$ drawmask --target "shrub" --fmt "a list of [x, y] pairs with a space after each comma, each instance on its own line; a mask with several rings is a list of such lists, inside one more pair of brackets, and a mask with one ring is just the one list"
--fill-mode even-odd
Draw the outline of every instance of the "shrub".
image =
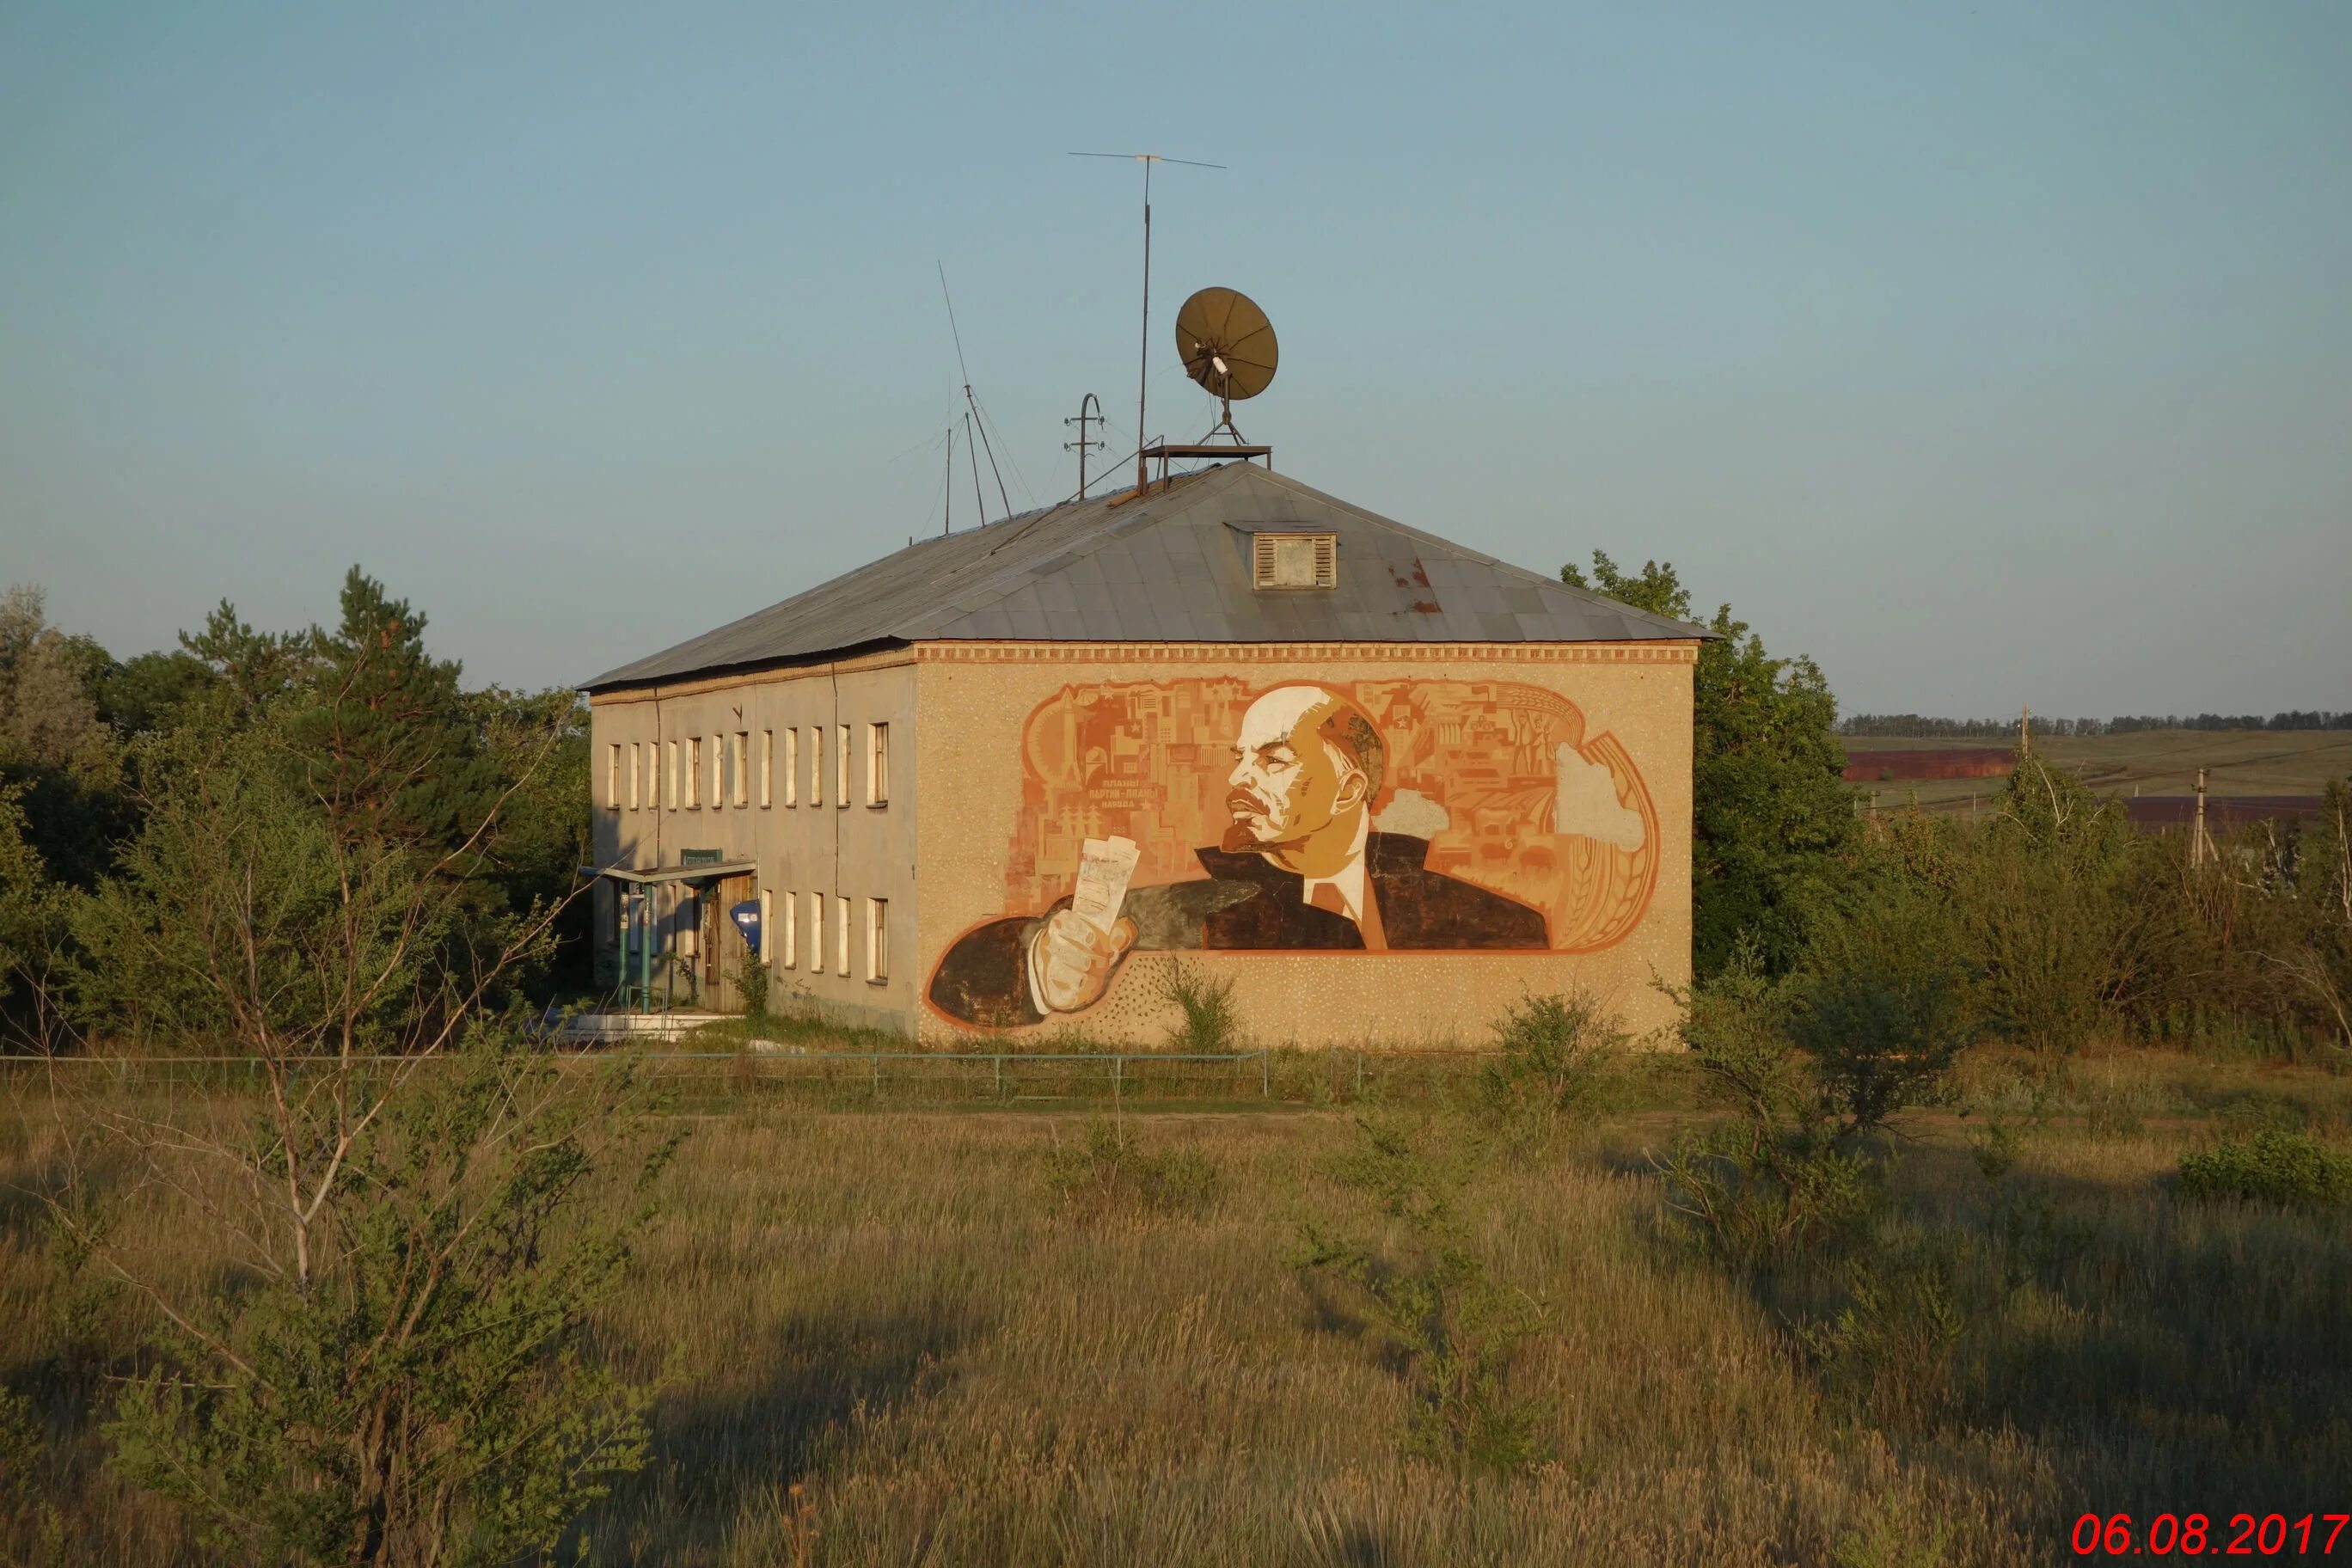
[[347, 1083], [364, 1103], [344, 1158], [352, 1172], [312, 1233], [305, 1274], [278, 1273], [236, 1297], [169, 1314], [155, 1365], [126, 1385], [107, 1430], [116, 1470], [183, 1508], [208, 1546], [242, 1561], [492, 1563], [553, 1547], [564, 1526], [616, 1476], [643, 1463], [652, 1390], [625, 1384], [584, 1357], [587, 1316], [622, 1284], [633, 1236], [651, 1214], [647, 1187], [675, 1143], [655, 1131], [626, 1072], [573, 1075], [503, 1035], [472, 1042], [454, 1059], [412, 1066], [381, 1097]]
[[1945, 899], [1920, 883], [1887, 875], [1857, 910], [1828, 926], [1792, 987], [1790, 1024], [1794, 1038], [1812, 1060], [1826, 1107], [1845, 1120], [1849, 1132], [1875, 1128], [1902, 1108], [1938, 1097], [1962, 1051], [1978, 1038], [1982, 1025], [1974, 976], [1961, 959], [1957, 920]]
[[1845, 1234], [1871, 1207], [1877, 1191], [1878, 1164], [1867, 1152], [1849, 1146], [1841, 1128], [1826, 1115], [1815, 1077], [1790, 1040], [1786, 990], [1766, 978], [1755, 952], [1742, 947], [1716, 978], [1675, 995], [1684, 1004], [1683, 1036], [1710, 1092], [1735, 1112], [1724, 1125], [1684, 1130], [1655, 1166], [1665, 1182], [1668, 1203], [1697, 1237], [1742, 1272], [1769, 1267]]
[[1832, 1319], [1801, 1327], [1799, 1339], [1822, 1369], [1830, 1386], [1885, 1426], [1908, 1432], [1930, 1426], [1947, 1406], [1951, 1394], [1956, 1357], [1968, 1324], [1948, 1260], [1931, 1249], [1856, 1261], [1848, 1272], [1848, 1303]]
[[1523, 1343], [1547, 1319], [1545, 1303], [1497, 1283], [1462, 1235], [1454, 1215], [1459, 1168], [1393, 1121], [1358, 1119], [1358, 1141], [1330, 1169], [1335, 1180], [1367, 1195], [1382, 1213], [1402, 1223], [1402, 1237], [1391, 1246], [1336, 1237], [1309, 1224], [1297, 1264], [1306, 1283], [1338, 1286], [1385, 1344], [1412, 1396], [1403, 1450], [1461, 1473], [1514, 1473], [1549, 1457], [1543, 1433], [1551, 1407], [1541, 1398], [1512, 1394], [1508, 1373]]
[[2352, 1152], [2326, 1144], [2306, 1133], [2271, 1130], [2241, 1139], [2224, 1139], [2210, 1148], [2185, 1155], [2179, 1165], [2179, 1190], [2185, 1198], [2256, 1202], [2296, 1208], [2340, 1207], [2352, 1201]]
[[1066, 1144], [1056, 1136], [1044, 1156], [1046, 1184], [1065, 1211], [1085, 1219], [1102, 1220], [1123, 1215], [1171, 1215], [1201, 1214], [1212, 1205], [1222, 1184], [1222, 1172], [1214, 1158], [1195, 1144], [1178, 1144], [1159, 1150], [1148, 1149], [1133, 1127], [1107, 1118], [1091, 1119], [1083, 1140]]
[[1599, 1109], [1614, 1065], [1629, 1038], [1608, 1012], [1588, 994], [1535, 995], [1510, 1006], [1494, 1031], [1502, 1056], [1484, 1070], [1481, 1086], [1486, 1109], [1510, 1132], [1540, 1138], [1555, 1131], [1561, 1122], [1587, 1116]]
[[768, 966], [755, 952], [749, 952], [738, 959], [731, 977], [742, 1000], [747, 1019], [755, 1023], [766, 1021], [770, 1012], [772, 974]]
[[1172, 964], [1163, 996], [1181, 1009], [1184, 1021], [1169, 1034], [1166, 1044], [1171, 1050], [1208, 1055], [1222, 1054], [1232, 1051], [1239, 1036], [1239, 1016], [1232, 998], [1233, 982], [1229, 977], [1213, 979], [1180, 961]]

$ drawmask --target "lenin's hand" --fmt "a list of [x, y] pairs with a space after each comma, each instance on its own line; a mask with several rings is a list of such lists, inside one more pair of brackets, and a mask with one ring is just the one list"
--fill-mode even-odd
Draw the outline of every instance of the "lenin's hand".
[[1075, 1012], [1092, 1005], [1102, 994], [1116, 965], [1137, 939], [1133, 921], [1121, 917], [1108, 932], [1101, 931], [1089, 921], [1066, 908], [1051, 915], [1030, 942], [1029, 964], [1036, 1000], [1049, 1012]]

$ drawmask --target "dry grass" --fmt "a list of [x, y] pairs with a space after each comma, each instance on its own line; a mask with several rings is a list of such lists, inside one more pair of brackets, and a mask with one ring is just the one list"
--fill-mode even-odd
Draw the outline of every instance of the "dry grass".
[[[2180, 1151], [2237, 1114], [2341, 1127], [2346, 1080], [2140, 1058], [2085, 1064], [2038, 1102], [2012, 1068], [1987, 1062], [1971, 1074], [1972, 1117], [1921, 1123], [1863, 1258], [1941, 1246], [1964, 1281], [2022, 1273], [1971, 1306], [1948, 1396], [1927, 1422], [1883, 1423], [1801, 1352], [1790, 1317], [1832, 1309], [1847, 1258], [1784, 1279], [1740, 1282], [1674, 1236], [1642, 1150], [1663, 1144], [1675, 1110], [1630, 1109], [1541, 1157], [1479, 1165], [1467, 1194], [1470, 1233], [1498, 1277], [1547, 1300], [1550, 1320], [1514, 1373], [1518, 1390], [1549, 1399], [1551, 1462], [1515, 1479], [1464, 1481], [1399, 1456], [1406, 1393], [1356, 1325], [1305, 1291], [1288, 1262], [1307, 1217], [1371, 1230], [1380, 1223], [1322, 1170], [1354, 1131], [1345, 1110], [1136, 1116], [1146, 1147], [1192, 1146], [1216, 1173], [1206, 1205], [1127, 1212], [1055, 1202], [1046, 1151], [1085, 1132], [1080, 1115], [756, 1109], [700, 1114], [631, 1289], [599, 1321], [601, 1348], [643, 1373], [670, 1365], [653, 1464], [584, 1521], [591, 1560], [621, 1563], [1972, 1563], [2054, 1561], [2077, 1512], [2338, 1509], [2352, 1458], [2347, 1331], [2352, 1328], [2352, 1242], [2339, 1220], [2175, 1205], [2164, 1183]], [[0, 1535], [0, 1559], [39, 1552], [45, 1507], [59, 1562], [194, 1562], [170, 1519], [105, 1477], [89, 1413], [138, 1344], [139, 1310], [59, 1279], [27, 1197], [0, 1197], [0, 1381], [38, 1398], [48, 1444], [32, 1499]], [[186, 1289], [220, 1278], [176, 1199], [145, 1195], [126, 1215], [122, 1244]], [[31, 1121], [0, 1118], [0, 1169], [13, 1191], [48, 1180], [57, 1150], [35, 1107]], [[1988, 1181], [1963, 1145], [1987, 1110], [2023, 1129], [2017, 1166]], [[2133, 1119], [2088, 1110], [2130, 1088], [2140, 1098]]]

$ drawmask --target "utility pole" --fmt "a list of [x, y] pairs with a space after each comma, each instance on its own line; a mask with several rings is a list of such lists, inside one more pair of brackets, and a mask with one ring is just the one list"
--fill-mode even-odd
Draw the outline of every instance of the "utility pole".
[[1103, 421], [1098, 400], [1091, 392], [1084, 396], [1079, 416], [1064, 419], [1066, 426], [1075, 424], [1078, 426], [1077, 440], [1065, 443], [1065, 449], [1077, 451], [1079, 481], [1077, 495], [1083, 500], [1087, 487], [1087, 466], [1088, 449], [1102, 449], [1107, 444], [1099, 438], [1089, 440], [1087, 428], [1090, 422], [1099, 427]]
[[2021, 758], [2030, 756], [2030, 704], [2022, 705], [2019, 732], [2019, 748]]
[[2206, 827], [2207, 770], [2201, 767], [2197, 770], [2195, 784], [2195, 807], [2192, 850], [2192, 865], [2201, 866], [2206, 858], [2209, 844]]

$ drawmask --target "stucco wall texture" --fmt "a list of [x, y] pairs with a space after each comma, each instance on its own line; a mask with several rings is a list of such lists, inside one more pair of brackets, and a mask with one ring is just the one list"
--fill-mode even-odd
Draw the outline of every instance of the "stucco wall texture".
[[[1612, 735], [1636, 767], [1655, 815], [1655, 880], [1639, 921], [1610, 945], [1590, 952], [1131, 952], [1100, 1002], [1021, 1031], [1139, 1046], [1160, 1045], [1181, 1015], [1164, 991], [1173, 963], [1230, 981], [1250, 1040], [1262, 1045], [1430, 1047], [1485, 1044], [1490, 1025], [1521, 995], [1580, 987], [1596, 994], [1637, 1032], [1669, 1024], [1675, 1009], [1657, 986], [1689, 981], [1692, 686], [1695, 643], [1560, 645], [1240, 645], [919, 644], [915, 754], [927, 812], [915, 826], [922, 892], [919, 941], [925, 980], [956, 938], [999, 915], [1036, 913], [1043, 906], [1008, 894], [1008, 860], [1024, 809], [1024, 728], [1039, 707], [1069, 688], [1229, 679], [1257, 691], [1297, 681], [1348, 688], [1399, 682], [1504, 682], [1551, 691], [1580, 711], [1587, 742]], [[926, 1041], [989, 1037], [924, 1001], [914, 1026]], [[1231, 756], [1204, 747], [1198, 766], [1223, 778]]]

